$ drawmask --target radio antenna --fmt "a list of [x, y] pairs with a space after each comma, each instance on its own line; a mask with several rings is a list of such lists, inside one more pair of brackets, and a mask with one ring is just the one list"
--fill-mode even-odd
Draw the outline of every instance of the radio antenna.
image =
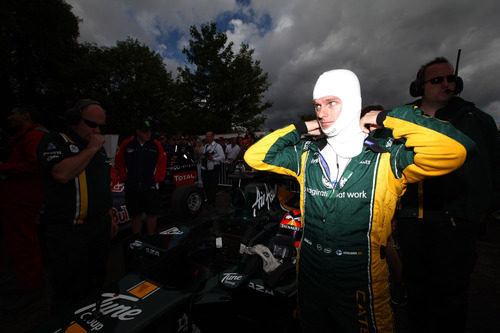
[[461, 49], [458, 49], [457, 57], [456, 61], [455, 72], [455, 76], [458, 76], [459, 60], [460, 62]]

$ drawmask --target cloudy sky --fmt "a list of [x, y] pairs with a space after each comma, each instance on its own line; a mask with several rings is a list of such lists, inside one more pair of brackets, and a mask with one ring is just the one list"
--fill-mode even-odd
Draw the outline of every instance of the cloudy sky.
[[329, 69], [346, 68], [355, 72], [360, 79], [364, 105], [378, 103], [390, 108], [412, 101], [407, 88], [421, 65], [438, 56], [446, 56], [454, 65], [458, 49], [462, 50], [458, 74], [464, 79], [464, 90], [461, 95], [492, 115], [500, 127], [500, 19], [500, 2], [496, 0], [422, 0], [418, 1], [398, 0], [140, 0], [66, 0], [73, 8], [73, 13], [80, 18], [80, 41], [93, 42], [101, 46], [112, 46], [129, 36], [137, 39], [162, 55], [169, 71], [175, 75], [177, 67], [185, 64], [181, 51], [190, 38], [188, 27], [214, 21], [237, 46], [243, 41], [255, 50], [254, 59], [260, 60], [263, 70], [267, 72], [272, 85], [265, 97], [275, 104], [266, 112], [268, 119], [264, 127], [278, 127], [296, 119], [297, 115], [312, 112], [311, 103], [313, 86], [319, 74]]

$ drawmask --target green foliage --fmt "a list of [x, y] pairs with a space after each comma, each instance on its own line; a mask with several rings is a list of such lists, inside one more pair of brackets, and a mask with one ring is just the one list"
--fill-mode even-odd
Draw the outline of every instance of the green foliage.
[[61, 95], [64, 94], [64, 78], [68, 70], [72, 66], [74, 57], [78, 49], [77, 39], [78, 35], [78, 21], [71, 11], [71, 7], [62, 0], [47, 0], [43, 1], [23, 0], [5, 0], [0, 3], [0, 89], [3, 101], [8, 105], [20, 103], [29, 103], [37, 105], [45, 112], [55, 108], [60, 102]]
[[[92, 47], [88, 48], [89, 52], [88, 65], [92, 66], [94, 62], [98, 64], [99, 71], [87, 79], [80, 92], [84, 96], [93, 96], [101, 101], [108, 111], [108, 122], [107, 131], [115, 133], [133, 133], [133, 124], [138, 120], [151, 116], [154, 120], [169, 118], [172, 106], [172, 100], [171, 96], [173, 85], [171, 73], [167, 71], [160, 55], [152, 51], [145, 45], [136, 40], [129, 38], [124, 41], [118, 41], [114, 47], [96, 49]], [[168, 130], [168, 124], [157, 122], [154, 130], [163, 131]]]
[[35, 105], [41, 109], [48, 127], [54, 129], [62, 127], [63, 112], [81, 98], [99, 99], [107, 111], [107, 133], [132, 134], [135, 121], [152, 116], [155, 131], [170, 133], [181, 131], [186, 133], [199, 134], [209, 130], [220, 132], [230, 132], [233, 126], [243, 126], [251, 130], [257, 130], [265, 120], [261, 113], [272, 105], [268, 102], [263, 102], [263, 95], [270, 85], [258, 62], [253, 60], [253, 51], [246, 44], [242, 44], [237, 55], [233, 51], [233, 43], [228, 43], [226, 34], [217, 30], [215, 23], [205, 24], [198, 29], [193, 25], [190, 30], [192, 38], [189, 42], [189, 48], [183, 51], [192, 67], [179, 68], [179, 75], [175, 81], [165, 65], [161, 56], [137, 40], [129, 38], [111, 47], [104, 47], [87, 43], [78, 43], [78, 19], [71, 11], [71, 7], [62, 0], [5, 0], [0, 3], [0, 62], [0, 91], [7, 108], [18, 103]]
[[270, 85], [267, 79], [267, 73], [263, 73], [259, 61], [253, 61], [253, 51], [245, 44], [241, 44], [239, 52], [235, 55], [232, 49], [233, 43], [227, 43], [227, 37], [224, 32], [217, 31], [216, 23], [202, 24], [199, 31], [194, 25], [190, 30], [192, 38], [189, 42], [189, 49], [182, 50], [189, 62], [194, 65], [194, 69], [187, 66], [179, 70], [179, 78], [178, 83], [184, 97], [183, 106], [177, 115], [184, 118], [186, 122], [192, 122], [193, 118], [202, 131], [211, 130], [218, 132], [230, 132], [233, 126], [242, 126], [256, 131], [263, 124], [265, 117], [260, 113], [272, 106], [270, 102], [263, 102], [263, 95]]

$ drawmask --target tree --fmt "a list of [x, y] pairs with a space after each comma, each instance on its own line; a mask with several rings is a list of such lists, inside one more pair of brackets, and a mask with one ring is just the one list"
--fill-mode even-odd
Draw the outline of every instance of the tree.
[[78, 48], [77, 40], [78, 34], [78, 21], [76, 17], [71, 11], [71, 7], [62, 0], [48, 0], [44, 1], [24, 0], [3, 0], [0, 5], [0, 63], [0, 90], [4, 104], [11, 105], [18, 103], [34, 104], [41, 108], [46, 113], [53, 110], [60, 101], [60, 88], [66, 86], [63, 74], [66, 68], [70, 68]]
[[190, 33], [192, 38], [189, 42], [189, 49], [184, 48], [183, 52], [189, 62], [195, 66], [194, 70], [187, 66], [179, 70], [179, 95], [183, 98], [182, 106], [177, 113], [178, 118], [182, 117], [181, 126], [187, 128], [195, 118], [197, 126], [201, 131], [210, 130], [218, 132], [230, 132], [233, 126], [242, 126], [252, 130], [258, 130], [265, 120], [262, 112], [271, 107], [272, 103], [263, 101], [265, 92], [270, 86], [267, 73], [263, 73], [259, 62], [252, 59], [254, 51], [246, 44], [241, 44], [239, 52], [235, 55], [232, 49], [233, 43], [227, 43], [227, 37], [224, 32], [217, 31], [216, 23], [202, 24], [199, 31], [195, 26], [191, 26]]
[[80, 64], [82, 71], [91, 66], [99, 69], [90, 71], [93, 77], [80, 77], [81, 86], [78, 93], [82, 96], [89, 96], [97, 99], [107, 108], [108, 120], [107, 131], [115, 133], [131, 133], [136, 122], [150, 115], [157, 123], [156, 129], [173, 130], [168, 123], [162, 123], [158, 121], [171, 118], [172, 111], [175, 102], [172, 97], [173, 81], [171, 73], [167, 71], [160, 55], [152, 51], [145, 45], [134, 39], [129, 38], [124, 41], [118, 41], [116, 46], [107, 48], [97, 48], [92, 45], [87, 45], [88, 57], [82, 59]]
[[42, 110], [46, 125], [53, 129], [62, 127], [64, 111], [73, 105], [80, 98], [91, 98], [99, 100], [108, 111], [108, 132], [124, 133], [132, 127], [133, 122], [148, 115], [156, 119], [169, 119], [171, 111], [175, 107], [172, 97], [173, 81], [160, 56], [135, 40], [129, 39], [117, 42], [116, 46], [108, 48], [86, 43], [78, 44], [78, 19], [71, 11], [71, 7], [62, 0], [5, 0], [0, 3], [0, 56], [0, 88], [2, 99], [8, 108], [16, 103], [33, 104]]

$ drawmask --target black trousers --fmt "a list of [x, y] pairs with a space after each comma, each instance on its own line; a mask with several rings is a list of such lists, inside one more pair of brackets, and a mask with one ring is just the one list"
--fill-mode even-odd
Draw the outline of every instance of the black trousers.
[[202, 170], [202, 180], [206, 198], [209, 205], [215, 207], [216, 203], [216, 193], [219, 175], [219, 171], [220, 167], [216, 165], [213, 170]]
[[52, 290], [51, 301], [52, 315], [71, 310], [75, 304], [85, 298], [94, 297], [96, 301], [100, 294], [105, 279], [110, 245], [110, 219], [109, 214], [98, 218], [88, 219], [81, 225], [64, 224], [46, 225], [45, 230], [48, 272], [50, 285]]
[[408, 313], [411, 324], [412, 332], [465, 332], [470, 278], [476, 261], [475, 240], [475, 225], [469, 221], [457, 220], [454, 226], [449, 218], [438, 220], [406, 219], [398, 220], [397, 231], [398, 242], [400, 246], [403, 269], [403, 279], [407, 289], [408, 297]]

